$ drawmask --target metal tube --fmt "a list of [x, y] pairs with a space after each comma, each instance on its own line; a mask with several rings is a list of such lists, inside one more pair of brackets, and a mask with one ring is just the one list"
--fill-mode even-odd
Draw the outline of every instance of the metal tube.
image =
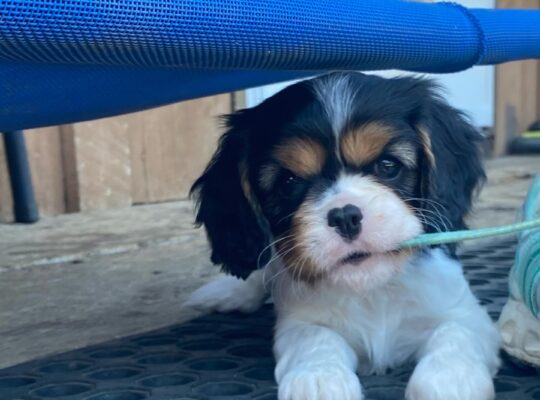
[[30, 169], [27, 154], [23, 131], [3, 132], [6, 156], [14, 205], [14, 209], [15, 221], [21, 223], [35, 223], [39, 218], [39, 214], [34, 194]]

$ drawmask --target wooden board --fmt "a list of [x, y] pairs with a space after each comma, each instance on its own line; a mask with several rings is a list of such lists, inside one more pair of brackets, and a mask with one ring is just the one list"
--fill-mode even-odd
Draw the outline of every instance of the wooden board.
[[125, 119], [130, 126], [131, 164], [133, 169], [132, 184], [134, 203], [144, 203], [186, 198], [191, 184], [202, 171], [213, 154], [220, 133], [218, 115], [230, 112], [230, 95], [222, 95], [189, 101], [153, 110], [151, 113], [129, 116]]
[[25, 136], [28, 155], [31, 169], [34, 191], [36, 199], [40, 212], [44, 215], [55, 215], [63, 213], [66, 211], [65, 203], [63, 169], [60, 142], [60, 133], [58, 127], [50, 127], [25, 131]]
[[11, 222], [13, 219], [13, 204], [12, 195], [8, 172], [6, 160], [5, 156], [4, 141], [2, 136], [0, 133], [0, 222]]
[[98, 209], [128, 206], [134, 204], [157, 202], [186, 198], [192, 182], [201, 172], [213, 153], [220, 131], [218, 125], [217, 116], [229, 112], [231, 106], [230, 95], [221, 95], [176, 104], [146, 111], [88, 122], [75, 124], [70, 128], [64, 128], [64, 144], [70, 140], [69, 131], [73, 132], [73, 155], [69, 149], [69, 144], [65, 144], [66, 171], [75, 169], [75, 178], [68, 178], [70, 183], [67, 189], [68, 204], [78, 204], [80, 210]]
[[505, 64], [497, 67], [496, 72], [496, 103], [495, 126], [495, 155], [505, 154], [512, 139], [525, 130], [536, 120], [540, 117], [540, 65], [538, 61], [529, 60]]
[[[501, 155], [506, 153], [510, 142], [517, 135], [527, 129], [529, 125], [540, 117], [540, 62], [536, 60], [527, 60], [501, 64], [496, 67], [495, 104], [495, 155]], [[536, 9], [540, 8], [540, 0], [497, 0], [497, 8], [531, 8]]]
[[79, 207], [80, 211], [130, 206], [132, 202], [131, 189], [131, 168], [129, 138], [129, 126], [120, 118], [109, 118], [99, 120], [73, 124], [73, 143], [75, 147], [75, 163], [76, 183], [78, 191]]
[[[63, 126], [32, 130], [25, 132], [36, 197], [41, 215], [55, 215], [60, 213], [131, 206], [135, 204], [166, 201], [186, 198], [191, 185], [204, 168], [215, 150], [218, 137], [222, 131], [217, 116], [231, 112], [232, 95], [226, 94], [186, 102], [132, 114]], [[2, 145], [0, 149], [0, 220], [12, 221], [12, 205], [10, 185]]]
[[79, 181], [77, 171], [77, 155], [75, 143], [75, 137], [73, 125], [63, 125], [59, 127], [60, 133], [60, 146], [62, 157], [62, 163], [64, 183], [65, 208], [67, 213], [80, 211], [80, 196]]

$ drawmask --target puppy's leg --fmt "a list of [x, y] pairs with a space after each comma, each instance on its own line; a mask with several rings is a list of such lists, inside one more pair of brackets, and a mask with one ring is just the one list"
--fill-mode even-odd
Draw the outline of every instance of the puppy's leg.
[[407, 387], [406, 396], [407, 400], [494, 400], [495, 394], [492, 376], [496, 373], [499, 363], [498, 355], [499, 339], [498, 333], [492, 323], [482, 309], [482, 313], [477, 313], [475, 323], [451, 322], [446, 322], [440, 325], [432, 334], [424, 347], [418, 364], [415, 369]]
[[206, 284], [193, 292], [183, 306], [197, 309], [204, 312], [224, 312], [239, 311], [248, 313], [253, 312], [259, 308], [269, 296], [269, 291], [265, 286], [264, 277], [270, 272], [263, 269], [253, 271], [245, 281], [232, 276], [223, 274], [216, 279]]
[[284, 321], [277, 326], [274, 348], [277, 364], [275, 372], [275, 376], [278, 383], [278, 400], [359, 400], [363, 399], [360, 382], [356, 374], [357, 358], [355, 352], [340, 335], [328, 328], [322, 326], [294, 321]]

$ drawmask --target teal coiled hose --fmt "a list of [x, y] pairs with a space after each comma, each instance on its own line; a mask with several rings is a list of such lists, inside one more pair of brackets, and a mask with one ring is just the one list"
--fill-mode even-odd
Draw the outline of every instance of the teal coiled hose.
[[[540, 309], [540, 229], [523, 231], [519, 236], [516, 252], [515, 262], [510, 277], [517, 285], [516, 289], [526, 305], [533, 314], [538, 318]], [[540, 174], [537, 176], [529, 190], [523, 209], [523, 221], [533, 221], [540, 217]]]

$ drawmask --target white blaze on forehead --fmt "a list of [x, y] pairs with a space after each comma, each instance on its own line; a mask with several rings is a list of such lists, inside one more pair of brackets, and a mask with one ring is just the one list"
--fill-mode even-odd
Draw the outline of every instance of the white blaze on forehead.
[[313, 82], [313, 89], [316, 96], [323, 106], [332, 127], [334, 133], [337, 137], [346, 126], [352, 113], [355, 95], [355, 91], [350, 81], [349, 75], [336, 74], [327, 76]]

